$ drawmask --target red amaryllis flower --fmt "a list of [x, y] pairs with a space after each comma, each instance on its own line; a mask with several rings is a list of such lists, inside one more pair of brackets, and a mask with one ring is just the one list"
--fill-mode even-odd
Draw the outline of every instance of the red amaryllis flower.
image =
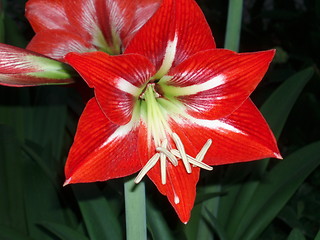
[[66, 61], [75, 68], [95, 92], [95, 97], [89, 101], [80, 119], [74, 143], [69, 154], [65, 170], [67, 180], [65, 184], [73, 183], [101, 181], [126, 176], [140, 171], [135, 181], [138, 183], [146, 173], [162, 194], [167, 196], [182, 222], [187, 222], [194, 203], [200, 168], [211, 170], [210, 165], [216, 165], [247, 161], [270, 157], [281, 158], [273, 135], [263, 117], [248, 97], [263, 77], [274, 55], [274, 51], [238, 54], [229, 50], [215, 49], [215, 44], [208, 26], [201, 11], [193, 0], [181, 0], [177, 1], [165, 0], [161, 7], [131, 41], [123, 55], [113, 56], [100, 52], [81, 54], [72, 52], [66, 56]]
[[26, 5], [26, 16], [31, 24], [36, 34], [28, 46], [28, 49], [58, 60], [63, 60], [63, 57], [69, 52], [89, 52], [98, 50], [106, 52], [110, 54], [119, 54], [122, 47], [126, 45], [138, 30], [142, 27], [158, 8], [161, 0], [79, 0], [75, 1], [67, 0], [63, 1], [51, 0], [29, 0]]

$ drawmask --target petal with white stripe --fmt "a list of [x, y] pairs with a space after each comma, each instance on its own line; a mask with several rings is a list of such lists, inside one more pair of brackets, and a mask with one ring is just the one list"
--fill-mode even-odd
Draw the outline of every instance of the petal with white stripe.
[[132, 174], [141, 169], [141, 164], [138, 155], [137, 143], [138, 139], [138, 126], [139, 122], [130, 122], [125, 125], [118, 125], [113, 123], [107, 119], [101, 110], [95, 98], [93, 98], [88, 103], [79, 121], [78, 127], [74, 142], [70, 150], [65, 168], [66, 184], [73, 183], [104, 181], [110, 179], [122, 177]]
[[[246, 100], [240, 107], [229, 116], [216, 120], [212, 120], [198, 119], [191, 117], [189, 119], [180, 117], [174, 118], [174, 121], [170, 122], [171, 129], [181, 128], [181, 130], [189, 141], [184, 142], [185, 148], [196, 148], [196, 152], [199, 152], [208, 139], [212, 139], [212, 144], [205, 156], [203, 162], [209, 165], [218, 165], [255, 160], [270, 157], [281, 158], [275, 139], [268, 125], [259, 111], [252, 102], [251, 100]], [[191, 141], [192, 145], [188, 145]]]
[[131, 120], [134, 104], [141, 93], [147, 82], [155, 72], [154, 66], [143, 56], [134, 54], [115, 56], [111, 56], [102, 52], [84, 53], [83, 54], [71, 53], [66, 56], [67, 62], [78, 71], [90, 87], [95, 88], [95, 95], [100, 106], [103, 111], [108, 118], [115, 123], [120, 124], [126, 124]]
[[159, 83], [166, 97], [177, 100], [183, 103], [187, 112], [194, 117], [205, 119], [217, 119], [227, 116], [237, 109], [249, 96], [263, 77], [274, 55], [274, 50], [260, 52], [240, 54], [228, 50], [218, 49], [199, 52], [171, 70], [168, 75], [173, 77], [165, 76]]
[[125, 50], [125, 53], [137, 53], [146, 56], [155, 66], [158, 71], [160, 68], [159, 77], [172, 66], [175, 66], [194, 54], [199, 51], [215, 48], [215, 43], [209, 27], [201, 10], [194, 0], [182, 0], [178, 1], [164, 0], [160, 8], [153, 16], [137, 33]]

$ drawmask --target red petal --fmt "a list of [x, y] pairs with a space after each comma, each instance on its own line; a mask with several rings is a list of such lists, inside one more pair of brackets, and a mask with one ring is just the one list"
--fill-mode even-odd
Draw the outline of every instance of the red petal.
[[129, 122], [132, 116], [133, 107], [135, 102], [141, 93], [146, 83], [154, 73], [154, 66], [145, 58], [143, 56], [131, 54], [132, 55], [111, 56], [102, 52], [95, 52], [91, 53], [81, 54], [71, 53], [66, 56], [67, 62], [76, 69], [89, 85], [95, 89], [95, 95], [100, 106], [107, 117], [116, 124], [125, 124]]
[[80, 119], [74, 143], [71, 148], [69, 154], [65, 168], [66, 184], [71, 183], [89, 182], [100, 181], [127, 176], [141, 169], [141, 165], [138, 157], [137, 148], [138, 126], [131, 125], [119, 126], [109, 121], [102, 112], [95, 99], [93, 98], [88, 103]]
[[179, 1], [165, 0], [159, 9], [149, 21], [140, 30], [132, 40], [124, 53], [138, 53], [144, 55], [153, 62], [157, 69], [160, 69], [166, 54], [166, 50], [171, 53], [176, 52], [169, 64], [173, 66], [178, 64], [187, 58], [199, 51], [215, 48], [215, 44], [210, 29], [200, 8], [199, 8], [194, 0], [183, 0]]
[[[165, 186], [161, 183], [161, 175], [160, 164], [159, 162], [147, 173], [148, 177], [152, 180], [160, 192], [167, 197], [169, 201], [177, 213], [179, 217], [182, 222], [187, 223], [190, 217], [190, 214], [194, 204], [196, 193], [196, 185], [198, 181], [199, 177], [199, 168], [192, 168], [192, 173], [188, 174], [185, 169], [181, 161], [179, 163], [176, 167], [171, 164], [171, 162], [167, 161], [167, 178]], [[139, 155], [141, 160], [141, 164], [144, 166], [148, 161], [155, 153], [154, 143], [150, 144], [148, 149], [146, 145], [147, 141], [147, 131], [146, 126], [140, 124], [139, 137]], [[193, 145], [185, 137], [183, 133], [179, 131], [178, 127], [176, 132], [184, 144], [187, 140], [189, 142], [188, 146]], [[191, 155], [195, 154], [194, 149], [190, 147], [187, 153]]]
[[188, 113], [196, 118], [209, 119], [218, 119], [228, 115], [238, 108], [249, 96], [263, 77], [274, 55], [274, 50], [260, 52], [239, 54], [228, 50], [216, 49], [200, 52], [188, 59], [170, 71], [168, 75], [173, 76], [172, 79], [162, 84], [164, 93], [168, 92], [186, 105]]
[[102, 30], [107, 39], [110, 43], [113, 39], [112, 32], [116, 33], [120, 38], [124, 46], [127, 46], [128, 43], [136, 33], [152, 16], [160, 6], [161, 0], [115, 0], [111, 1], [97, 1], [98, 6], [97, 6], [100, 25], [102, 26]]
[[65, 12], [63, 6], [64, 1], [50, 0], [29, 0], [26, 4], [26, 16], [33, 28], [36, 33], [44, 30], [55, 29], [63, 29], [69, 25], [68, 17]]
[[80, 52], [78, 53], [87, 52], [91, 52], [95, 50], [94, 46], [77, 34], [72, 32], [68, 32], [63, 30], [46, 30], [48, 31], [43, 31], [35, 35], [28, 45], [26, 49], [37, 52], [49, 57], [60, 61], [64, 61], [64, 57], [67, 53], [72, 52]]
[[182, 118], [176, 122], [172, 122], [172, 128], [182, 128], [182, 130], [186, 136], [192, 143], [192, 145], [188, 145], [188, 141], [185, 142], [186, 149], [194, 147], [199, 151], [208, 139], [212, 139], [212, 144], [207, 153], [204, 162], [210, 165], [218, 165], [255, 160], [270, 157], [281, 158], [275, 139], [269, 127], [260, 112], [250, 100], [246, 100], [243, 105], [233, 113], [227, 117], [216, 120], [210, 120], [194, 119], [188, 120]]

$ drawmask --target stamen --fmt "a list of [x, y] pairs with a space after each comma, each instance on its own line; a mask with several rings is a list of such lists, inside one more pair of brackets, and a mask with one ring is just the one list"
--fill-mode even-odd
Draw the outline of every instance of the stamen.
[[[189, 162], [190, 163], [196, 166], [210, 171], [214, 168], [204, 163], [200, 162], [199, 162], [194, 158], [188, 155], [187, 154], [187, 158]], [[179, 151], [175, 149], [173, 149], [172, 148], [171, 153], [175, 155], [176, 157], [181, 158], [181, 155]]]
[[172, 139], [173, 139], [175, 143], [177, 148], [179, 151], [181, 155], [181, 158], [186, 169], [187, 173], [191, 173], [192, 172], [190, 163], [188, 162], [186, 153], [182, 142], [178, 135], [176, 133], [172, 133]]
[[176, 166], [178, 165], [178, 162], [174, 155], [165, 148], [161, 147], [157, 147], [156, 149], [157, 151], [162, 153], [166, 155], [173, 165]]
[[213, 140], [209, 139], [207, 141], [200, 151], [197, 155], [196, 157], [196, 161], [201, 162], [203, 161], [204, 157], [212, 143], [212, 141]]
[[158, 153], [156, 153], [146, 164], [141, 170], [137, 176], [134, 181], [137, 185], [138, 184], [151, 168], [155, 166], [155, 165], [159, 159], [160, 158], [160, 154]]
[[[161, 180], [163, 185], [167, 184], [166, 183], [166, 155], [162, 152], [160, 152], [160, 162], [161, 176]], [[161, 145], [161, 147], [165, 148], [165, 149], [167, 148], [168, 140], [166, 139], [164, 139]]]

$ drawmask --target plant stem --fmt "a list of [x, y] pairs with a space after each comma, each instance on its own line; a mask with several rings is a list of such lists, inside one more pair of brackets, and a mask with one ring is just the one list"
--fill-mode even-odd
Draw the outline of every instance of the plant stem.
[[146, 221], [146, 211], [145, 190], [145, 186], [143, 181], [138, 184], [134, 184], [134, 179], [131, 177], [127, 178], [124, 184], [125, 200], [126, 227], [126, 240], [135, 240], [137, 239], [142, 240], [147, 240]]
[[243, 0], [229, 0], [228, 17], [227, 21], [227, 25], [225, 41], [224, 48], [229, 49], [233, 51], [239, 51], [240, 36], [241, 28], [242, 18]]

